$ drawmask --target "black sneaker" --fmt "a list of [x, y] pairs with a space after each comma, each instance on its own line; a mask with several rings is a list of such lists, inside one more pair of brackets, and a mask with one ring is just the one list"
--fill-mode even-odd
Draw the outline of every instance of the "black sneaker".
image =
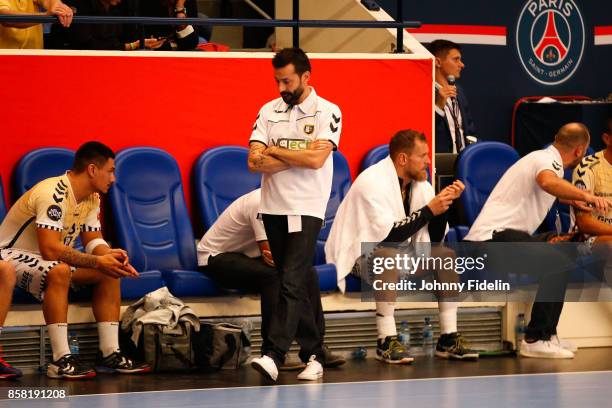
[[96, 358], [96, 363], [95, 370], [99, 373], [104, 373], [113, 374], [117, 373], [124, 374], [136, 374], [147, 373], [151, 371], [151, 367], [145, 363], [138, 363], [124, 355], [121, 351], [112, 352], [108, 357], [103, 357], [101, 351], [98, 351]]
[[399, 341], [397, 336], [387, 336], [383, 342], [379, 338], [377, 342], [376, 357], [377, 360], [390, 364], [408, 364], [413, 363], [414, 359]]
[[326, 368], [333, 368], [338, 367], [346, 363], [346, 359], [341, 355], [332, 353], [332, 351], [326, 346], [324, 346], [324, 350], [325, 354], [323, 367]]
[[51, 378], [60, 378], [73, 380], [78, 379], [85, 379], [95, 377], [96, 373], [92, 368], [81, 362], [77, 355], [71, 354], [67, 354], [59, 359], [48, 364], [47, 372], [47, 376]]
[[435, 355], [438, 357], [447, 359], [470, 360], [474, 360], [478, 359], [479, 355], [477, 351], [468, 349], [466, 340], [457, 332], [444, 334], [439, 337], [436, 347]]
[[3, 359], [1, 353], [0, 355], [0, 379], [14, 379], [22, 376], [22, 372], [18, 369], [13, 367], [9, 364]]

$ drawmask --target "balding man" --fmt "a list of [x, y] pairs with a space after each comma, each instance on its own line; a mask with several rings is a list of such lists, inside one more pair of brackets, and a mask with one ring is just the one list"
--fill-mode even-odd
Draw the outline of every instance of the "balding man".
[[[582, 160], [590, 141], [589, 130], [582, 123], [571, 123], [563, 126], [556, 135], [554, 143], [546, 149], [535, 151], [525, 156], [508, 169], [493, 190], [465, 239], [471, 241], [516, 242], [542, 242], [542, 236], [532, 236], [542, 223], [556, 198], [584, 211], [592, 211], [592, 207], [600, 212], [607, 211], [611, 204], [609, 200], [594, 195], [574, 186], [563, 178], [565, 168], [573, 168]], [[563, 306], [563, 299], [567, 283], [567, 274], [559, 269], [549, 268], [551, 273], [541, 280], [531, 314], [531, 319], [520, 347], [520, 354], [525, 357], [548, 358], [573, 358], [574, 354], [566, 343], [559, 340], [556, 329]], [[547, 254], [539, 253], [547, 260], [561, 263], [556, 259], [564, 254], [551, 247], [549, 251], [545, 246], [542, 250]], [[550, 300], [551, 296], [560, 301], [537, 301], [543, 299]]]

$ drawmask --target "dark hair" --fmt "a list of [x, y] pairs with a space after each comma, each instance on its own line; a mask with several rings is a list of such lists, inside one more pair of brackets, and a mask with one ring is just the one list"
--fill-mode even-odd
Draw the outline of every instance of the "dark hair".
[[391, 139], [389, 143], [389, 153], [392, 160], [395, 160], [398, 154], [403, 152], [405, 153], [409, 153], [413, 150], [416, 139], [427, 144], [427, 139], [423, 133], [409, 129], [398, 131]]
[[96, 141], [89, 141], [80, 146], [76, 152], [72, 170], [76, 173], [80, 173], [84, 171], [89, 164], [94, 164], [99, 167], [101, 167], [111, 158], [115, 158], [115, 154], [108, 146]]
[[461, 50], [460, 45], [451, 41], [442, 39], [438, 39], [431, 42], [427, 47], [430, 53], [439, 58], [444, 58], [451, 50], [455, 49], [459, 51]]
[[606, 124], [605, 131], [606, 133], [612, 136], [612, 117], [610, 117], [606, 120]]
[[311, 72], [311, 67], [309, 59], [303, 50], [299, 48], [285, 48], [280, 51], [276, 54], [272, 60], [272, 64], [275, 69], [283, 68], [290, 64], [294, 65], [296, 73], [301, 76], [304, 72], [308, 71]]

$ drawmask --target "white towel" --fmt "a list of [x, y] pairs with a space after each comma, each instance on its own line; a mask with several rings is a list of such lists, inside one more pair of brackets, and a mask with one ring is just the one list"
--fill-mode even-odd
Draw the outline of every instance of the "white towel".
[[[361, 244], [365, 242], [379, 243], [387, 237], [393, 227], [394, 223], [406, 217], [396, 170], [391, 159], [388, 155], [385, 159], [363, 171], [357, 178], [339, 207], [325, 246], [326, 261], [336, 265], [338, 286], [341, 291], [345, 291], [345, 279], [361, 254]], [[435, 195], [434, 190], [430, 183], [426, 181], [419, 182], [413, 181], [411, 188], [410, 209], [416, 211], [428, 203]], [[411, 242], [430, 242], [428, 228], [425, 226], [410, 238]]]

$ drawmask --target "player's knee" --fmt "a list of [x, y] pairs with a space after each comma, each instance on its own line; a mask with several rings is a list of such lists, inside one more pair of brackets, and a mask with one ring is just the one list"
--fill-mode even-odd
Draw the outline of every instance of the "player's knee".
[[70, 283], [71, 277], [71, 270], [70, 266], [64, 263], [60, 263], [51, 269], [48, 274], [46, 279], [46, 283], [47, 287], [68, 287]]
[[6, 285], [10, 287], [14, 286], [16, 282], [16, 274], [14, 269], [12, 265], [6, 262], [0, 262], [0, 281]]

